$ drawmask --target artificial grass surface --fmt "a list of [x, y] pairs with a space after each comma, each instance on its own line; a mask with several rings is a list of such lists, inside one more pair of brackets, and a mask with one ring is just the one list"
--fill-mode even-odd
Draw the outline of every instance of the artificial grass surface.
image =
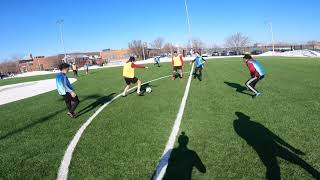
[[[264, 179], [266, 169], [256, 152], [263, 153], [263, 149], [277, 149], [272, 138], [264, 132], [271, 132], [307, 155], [299, 156], [315, 169], [320, 170], [319, 133], [320, 84], [318, 80], [320, 64], [319, 59], [267, 57], [259, 58], [266, 71], [266, 77], [256, 87], [262, 92], [262, 96], [255, 99], [245, 93], [241, 93], [243, 84], [249, 77], [245, 66], [240, 59], [221, 59], [208, 61], [204, 73], [203, 82], [193, 79], [181, 128], [190, 139], [189, 148], [197, 152], [207, 169], [205, 175], [193, 170], [193, 179]], [[184, 91], [187, 79], [172, 81], [168, 78], [150, 83], [153, 92], [142, 97], [132, 94], [125, 98], [120, 98], [105, 108], [85, 131], [75, 151], [70, 167], [69, 179], [149, 179], [155, 169], [170, 134]], [[90, 76], [82, 75], [74, 85], [81, 100], [78, 110], [84, 109], [85, 113], [75, 120], [71, 120], [67, 117], [64, 103], [55, 91], [5, 105], [0, 106], [0, 153], [0, 179], [55, 179], [62, 156], [69, 142], [82, 123], [100, 106], [122, 91], [124, 84], [121, 74], [121, 68], [95, 70]], [[311, 175], [300, 167], [279, 158], [278, 159], [282, 179], [312, 179]], [[151, 80], [171, 73], [170, 64], [163, 64], [160, 69], [149, 64], [150, 70], [140, 69], [135, 73], [143, 80]], [[239, 119], [252, 121], [239, 121], [236, 112], [241, 112], [249, 117]], [[272, 158], [274, 154], [266, 152], [264, 156]], [[189, 71], [190, 67], [188, 64], [184, 71]], [[39, 80], [37, 76], [31, 80]]]

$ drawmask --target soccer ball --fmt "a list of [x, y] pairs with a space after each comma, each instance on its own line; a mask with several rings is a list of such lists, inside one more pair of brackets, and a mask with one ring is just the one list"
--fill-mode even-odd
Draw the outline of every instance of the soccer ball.
[[147, 87], [146, 90], [147, 93], [151, 93], [152, 91], [151, 87]]

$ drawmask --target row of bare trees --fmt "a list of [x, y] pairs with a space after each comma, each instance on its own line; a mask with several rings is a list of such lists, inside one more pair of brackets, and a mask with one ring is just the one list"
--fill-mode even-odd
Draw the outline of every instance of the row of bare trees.
[[[151, 50], [155, 53], [152, 54], [158, 54], [156, 55], [172, 53], [172, 51], [177, 50], [177, 47], [172, 44], [173, 43], [165, 42], [164, 38], [160, 37], [158, 37], [150, 43], [149, 44], [145, 43], [141, 40], [132, 40], [132, 41], [128, 43], [128, 46], [131, 51], [131, 53], [135, 55], [138, 59], [143, 59], [144, 54], [144, 52], [147, 57], [147, 51]], [[193, 38], [191, 41], [192, 45], [192, 49], [197, 50], [204, 48], [204, 43], [198, 38]], [[191, 49], [190, 45], [189, 43], [186, 47], [187, 49]]]
[[17, 61], [6, 61], [1, 63], [0, 64], [0, 71], [2, 74], [6, 74], [10, 72], [12, 73], [16, 73], [20, 72], [19, 65]]
[[[165, 53], [172, 53], [170, 52], [176, 49], [176, 47], [171, 43], [165, 42], [164, 38], [160, 37], [158, 37], [150, 43], [149, 44], [145, 43], [141, 40], [134, 40], [130, 42], [129, 42], [128, 46], [132, 53], [133, 54], [139, 59], [143, 59], [143, 56], [146, 55], [148, 49], [152, 49], [153, 51], [157, 51], [158, 56], [159, 55]], [[233, 51], [242, 51], [246, 49], [249, 46], [250, 42], [249, 37], [241, 33], [237, 32], [226, 38], [224, 44], [225, 47]], [[189, 41], [188, 45], [185, 46], [186, 49], [191, 49], [191, 46], [194, 51], [195, 51], [203, 49], [206, 45], [198, 38], [194, 38]]]

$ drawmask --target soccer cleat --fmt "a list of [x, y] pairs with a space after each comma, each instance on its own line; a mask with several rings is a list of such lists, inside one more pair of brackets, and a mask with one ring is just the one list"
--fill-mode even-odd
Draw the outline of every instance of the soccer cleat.
[[78, 117], [78, 113], [74, 112], [73, 114], [73, 118], [77, 118]]
[[70, 112], [68, 112], [67, 115], [71, 118], [75, 118], [74, 114], [73, 114]]
[[138, 97], [139, 96], [143, 96], [144, 92], [145, 91], [139, 91], [141, 92], [137, 92]]
[[260, 96], [262, 94], [258, 92], [255, 96], [256, 97]]

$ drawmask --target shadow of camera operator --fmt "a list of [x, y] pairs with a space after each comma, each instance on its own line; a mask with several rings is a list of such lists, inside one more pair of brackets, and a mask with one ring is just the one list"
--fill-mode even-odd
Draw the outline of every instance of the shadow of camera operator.
[[240, 112], [236, 112], [237, 119], [233, 121], [234, 131], [242, 138], [254, 149], [265, 166], [266, 168], [266, 178], [269, 180], [280, 180], [281, 178], [280, 168], [277, 159], [279, 157], [289, 162], [297, 165], [304, 169], [316, 179], [320, 179], [320, 173], [309, 164], [297, 155], [305, 155], [303, 152], [295, 148], [286, 142], [278, 136], [268, 129], [261, 124], [250, 120], [250, 117]]
[[163, 180], [187, 180], [191, 179], [192, 175], [192, 171], [193, 167], [196, 167], [200, 172], [204, 173], [206, 172], [206, 168], [199, 157], [195, 151], [188, 149], [187, 145], [188, 145], [189, 140], [188, 135], [187, 137], [183, 131], [182, 133], [178, 139], [179, 146], [178, 147], [173, 149], [172, 151], [168, 162], [168, 166], [165, 174]]

